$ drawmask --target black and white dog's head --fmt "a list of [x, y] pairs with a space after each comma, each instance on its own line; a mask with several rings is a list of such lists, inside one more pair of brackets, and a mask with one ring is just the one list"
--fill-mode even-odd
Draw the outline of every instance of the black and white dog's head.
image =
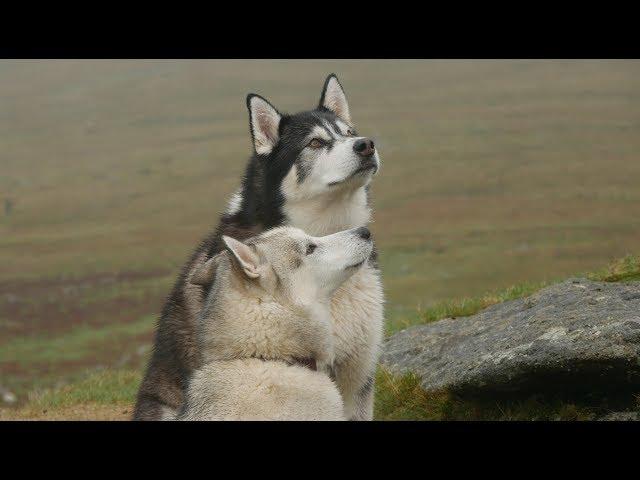
[[253, 142], [254, 154], [246, 173], [242, 190], [233, 196], [226, 214], [250, 217], [252, 222], [258, 221], [267, 227], [283, 224], [289, 224], [306, 230], [311, 234], [325, 234], [366, 224], [369, 216], [366, 188], [380, 166], [380, 160], [373, 141], [356, 133], [344, 91], [337, 77], [333, 74], [326, 79], [319, 103], [315, 109], [291, 115], [280, 113], [270, 102], [255, 93], [247, 96], [247, 105], [250, 116], [250, 130]]

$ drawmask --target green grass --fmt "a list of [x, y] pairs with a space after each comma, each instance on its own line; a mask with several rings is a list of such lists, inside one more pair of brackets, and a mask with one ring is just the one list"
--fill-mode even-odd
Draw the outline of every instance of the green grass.
[[101, 371], [83, 375], [81, 379], [61, 387], [38, 390], [30, 395], [29, 402], [17, 408], [0, 408], [0, 420], [127, 420], [131, 418], [132, 407], [141, 379], [140, 371], [106, 369]]
[[[549, 402], [533, 397], [518, 401], [474, 401], [464, 400], [445, 392], [426, 392], [420, 388], [418, 378], [410, 374], [396, 379], [381, 367], [377, 373], [375, 407], [375, 419], [380, 420], [542, 420], [547, 419], [580, 420], [592, 418], [595, 409], [570, 403], [562, 403], [557, 400]], [[79, 381], [59, 388], [45, 390], [32, 394], [29, 404], [22, 408], [30, 412], [49, 411], [82, 405], [132, 406], [141, 380], [141, 372], [124, 370], [106, 370], [91, 374]]]
[[424, 322], [431, 322], [446, 318], [454, 318], [472, 315], [489, 306], [496, 304], [530, 295], [547, 285], [546, 281], [538, 283], [531, 283], [511, 286], [505, 290], [490, 293], [480, 297], [468, 298], [457, 300], [441, 302], [426, 309], [421, 315]]
[[45, 362], [54, 364], [58, 362], [72, 361], [96, 355], [96, 348], [104, 348], [105, 344], [117, 345], [121, 341], [131, 337], [149, 332], [153, 327], [155, 318], [152, 314], [131, 323], [109, 325], [101, 328], [79, 327], [64, 335], [53, 337], [42, 335], [17, 338], [0, 346], [0, 363], [14, 361], [19, 358], [21, 367], [27, 367], [33, 364]]
[[[374, 419], [380, 420], [591, 420], [612, 410], [640, 410], [640, 394], [614, 394], [615, 407], [609, 405], [613, 400], [605, 401], [554, 395], [531, 395], [514, 398], [476, 398], [462, 397], [446, 391], [427, 392], [421, 388], [419, 378], [411, 373], [401, 376], [394, 376], [383, 367], [379, 367], [376, 378]], [[56, 409], [85, 405], [125, 406], [132, 407], [141, 377], [140, 371], [107, 370], [92, 374], [85, 378], [60, 388], [46, 390], [33, 394], [29, 402], [19, 412], [26, 417], [39, 416], [41, 412], [55, 413]], [[92, 343], [101, 338], [133, 333], [149, 328], [151, 319], [146, 317], [133, 324], [100, 330], [75, 332], [68, 338], [61, 338], [48, 344], [40, 338], [12, 346], [5, 359], [17, 354], [34, 359], [34, 352], [43, 347], [42, 358], [75, 358], [74, 355], [85, 354]], [[460, 317], [474, 314], [490, 305], [526, 296], [544, 287], [544, 283], [515, 286], [480, 297], [438, 304], [424, 311], [421, 318], [422, 322], [436, 321], [441, 318]], [[594, 280], [607, 281], [627, 281], [640, 280], [640, 257], [629, 255], [598, 272], [586, 275]], [[119, 412], [109, 411], [101, 415], [113, 416]], [[66, 347], [70, 348], [68, 352], [57, 351]]]
[[[423, 324], [447, 318], [453, 318], [471, 316], [488, 307], [495, 304], [528, 296], [547, 286], [560, 280], [532, 282], [513, 285], [503, 290], [498, 290], [487, 293], [481, 296], [441, 301], [418, 311], [416, 315], [408, 315], [406, 311], [402, 312], [405, 316], [395, 315], [387, 322], [387, 334], [390, 335], [404, 328], [417, 324]], [[618, 282], [640, 280], [640, 256], [630, 254], [611, 263], [605, 268], [599, 271], [579, 274], [595, 281]]]
[[[375, 420], [527, 420], [590, 420], [611, 410], [606, 406], [583, 400], [577, 401], [564, 398], [547, 398], [537, 395], [516, 399], [464, 399], [447, 392], [426, 392], [420, 387], [418, 378], [411, 374], [400, 377], [395, 377], [379, 367], [376, 380]], [[18, 411], [24, 417], [40, 418], [42, 412], [53, 414], [74, 407], [84, 406], [99, 411], [101, 406], [110, 407], [114, 413], [118, 407], [126, 407], [130, 413], [141, 379], [140, 371], [118, 370], [104, 370], [90, 375], [72, 384], [57, 388], [40, 391], [31, 395], [30, 401]], [[632, 395], [625, 399], [628, 407], [640, 410], [640, 395]]]
[[[396, 377], [380, 366], [376, 377], [375, 418], [379, 420], [588, 420], [608, 412], [608, 407], [596, 401], [535, 395], [513, 399], [463, 398], [446, 391], [426, 392], [420, 386], [419, 378], [414, 373]], [[80, 405], [132, 406], [140, 379], [140, 371], [109, 370], [99, 372], [60, 388], [45, 390], [34, 394], [23, 410], [27, 416], [43, 411], [52, 411]], [[91, 354], [100, 342], [118, 342], [127, 337], [148, 331], [153, 323], [153, 317], [148, 316], [130, 324], [109, 326], [97, 329], [82, 328], [56, 338], [37, 337], [25, 339], [5, 345], [0, 350], [0, 362], [22, 357], [27, 363], [47, 361], [54, 362], [77, 359]], [[472, 315], [488, 306], [526, 296], [544, 287], [546, 283], [515, 285], [515, 286], [478, 297], [439, 303], [424, 310], [418, 320], [422, 323]], [[602, 281], [629, 281], [640, 280], [640, 257], [628, 255], [598, 272], [585, 274], [590, 279]], [[640, 395], [618, 399], [618, 409], [622, 401], [623, 408], [640, 410]]]
[[75, 304], [79, 306], [86, 307], [92, 306], [93, 304], [100, 305], [112, 300], [123, 300], [139, 302], [152, 295], [164, 295], [171, 287], [175, 279], [173, 274], [164, 276], [145, 279], [139, 279], [135, 281], [120, 281], [111, 285], [94, 287], [86, 291], [76, 300]]
[[36, 409], [51, 409], [68, 407], [83, 404], [112, 405], [130, 405], [135, 398], [141, 379], [141, 372], [122, 370], [106, 370], [91, 374], [78, 382], [55, 389], [44, 390], [33, 395], [30, 401], [29, 408]]
[[461, 397], [445, 391], [435, 392], [426, 392], [420, 386], [419, 378], [413, 374], [407, 374], [403, 376], [394, 376], [380, 366], [377, 375], [374, 419], [379, 420], [470, 420], [526, 421], [557, 420], [571, 421], [592, 420], [611, 411], [627, 409], [640, 411], [640, 395], [620, 394], [615, 400], [615, 406], [609, 406], [610, 399], [604, 403], [600, 399], [572, 398], [565, 396], [536, 394], [514, 398], [477, 398]]
[[629, 281], [640, 280], [640, 256], [630, 254], [610, 264], [607, 268], [600, 272], [589, 275], [590, 279], [611, 282]]

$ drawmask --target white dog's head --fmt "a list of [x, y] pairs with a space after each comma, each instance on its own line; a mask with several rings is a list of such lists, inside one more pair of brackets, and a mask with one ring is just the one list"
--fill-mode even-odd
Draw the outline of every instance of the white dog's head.
[[190, 282], [202, 285], [211, 285], [201, 317], [203, 337], [209, 359], [254, 356], [289, 360], [311, 356], [319, 362], [331, 364], [333, 354], [329, 302], [334, 291], [366, 262], [373, 250], [369, 231], [365, 226], [321, 237], [313, 237], [299, 229], [291, 227], [280, 227], [243, 242], [227, 237], [222, 237], [227, 250], [208, 261], [192, 274]]

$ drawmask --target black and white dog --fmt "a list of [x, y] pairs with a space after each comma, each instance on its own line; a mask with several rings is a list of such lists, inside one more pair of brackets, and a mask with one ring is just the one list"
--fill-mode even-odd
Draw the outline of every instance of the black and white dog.
[[[153, 353], [138, 395], [133, 419], [144, 420], [174, 419], [182, 403], [190, 375], [199, 366], [200, 355], [194, 327], [209, 287], [190, 282], [192, 274], [210, 258], [224, 249], [222, 235], [244, 240], [276, 226], [289, 225], [299, 228], [313, 236], [321, 236], [369, 224], [371, 213], [368, 198], [368, 185], [381, 164], [373, 141], [355, 132], [344, 90], [334, 74], [326, 79], [318, 107], [313, 110], [290, 115], [281, 113], [261, 96], [250, 94], [247, 98], [254, 149], [239, 190], [233, 195], [216, 229], [203, 240], [184, 267], [163, 309], [157, 328]], [[370, 420], [373, 413], [373, 384], [383, 330], [383, 294], [374, 251], [366, 264], [337, 290], [332, 299], [331, 311], [335, 350], [334, 375], [343, 399], [346, 419]]]

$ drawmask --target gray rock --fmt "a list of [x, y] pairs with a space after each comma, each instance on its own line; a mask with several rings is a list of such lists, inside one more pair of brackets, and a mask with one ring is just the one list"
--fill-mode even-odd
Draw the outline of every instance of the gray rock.
[[492, 306], [475, 315], [466, 318], [446, 319], [426, 325], [412, 327], [395, 334], [386, 341], [381, 362], [394, 373], [415, 372], [421, 379], [422, 386], [427, 390], [444, 389], [461, 392], [509, 392], [529, 390], [619, 388], [636, 388], [640, 386], [640, 282], [616, 283], [593, 282], [585, 279], [573, 279], [544, 289], [528, 297]]

